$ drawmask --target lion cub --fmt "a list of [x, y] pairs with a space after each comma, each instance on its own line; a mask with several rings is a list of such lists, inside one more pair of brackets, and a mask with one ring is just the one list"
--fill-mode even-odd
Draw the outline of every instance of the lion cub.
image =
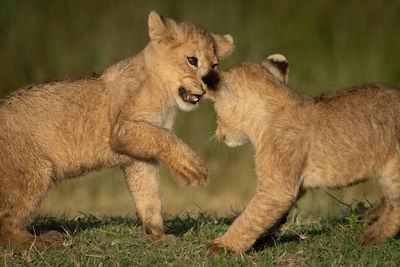
[[359, 239], [358, 245], [365, 246], [384, 242], [386, 238], [395, 236], [400, 227], [400, 158], [398, 148], [400, 137], [400, 89], [378, 84], [356, 87], [314, 98], [297, 95], [287, 86], [288, 76], [288, 61], [281, 55], [271, 55], [261, 65], [247, 62], [236, 65], [226, 72], [220, 72], [220, 85], [207, 88], [207, 94], [214, 101], [218, 127], [216, 131], [217, 136], [230, 146], [241, 145], [249, 139], [256, 148], [256, 169], [258, 177], [258, 184], [256, 194], [242, 214], [236, 219], [227, 232], [207, 245], [209, 250], [217, 254], [225, 249], [235, 252], [248, 250], [263, 233], [271, 233], [283, 223], [290, 208], [305, 190], [317, 188], [338, 188], [361, 182], [374, 177], [378, 178], [383, 192], [383, 198], [379, 204], [365, 215], [365, 220], [370, 226]]
[[194, 109], [204, 92], [202, 79], [206, 81], [213, 76], [219, 58], [232, 51], [233, 41], [231, 36], [212, 34], [189, 22], [177, 23], [151, 11], [148, 21], [150, 42], [140, 54], [111, 66], [98, 77], [73, 81], [64, 81], [30, 86], [19, 90], [0, 101], [0, 244], [25, 249], [33, 245], [40, 249], [62, 244], [61, 234], [53, 230], [35, 237], [23, 228], [51, 186], [57, 182], [103, 168], [118, 166], [123, 170], [128, 187], [136, 205], [138, 222], [142, 227], [144, 236], [151, 240], [173, 241], [174, 237], [163, 234], [162, 206], [159, 188], [158, 160], [164, 161], [174, 173], [178, 182], [183, 185], [203, 185], [207, 178], [207, 169], [194, 152], [172, 133], [176, 106], [183, 110], [189, 111]]

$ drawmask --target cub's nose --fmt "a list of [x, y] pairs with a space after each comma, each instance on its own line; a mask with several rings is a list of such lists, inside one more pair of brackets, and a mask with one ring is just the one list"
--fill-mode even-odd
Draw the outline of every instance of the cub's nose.
[[207, 89], [211, 90], [215, 90], [217, 87], [219, 83], [220, 79], [218, 72], [214, 70], [205, 67], [201, 67], [198, 72], [198, 75], [201, 80], [207, 87]]
[[206, 75], [202, 77], [202, 81], [207, 85], [208, 89], [213, 90], [215, 90], [219, 84], [220, 78], [217, 72], [213, 70], [210, 70]]

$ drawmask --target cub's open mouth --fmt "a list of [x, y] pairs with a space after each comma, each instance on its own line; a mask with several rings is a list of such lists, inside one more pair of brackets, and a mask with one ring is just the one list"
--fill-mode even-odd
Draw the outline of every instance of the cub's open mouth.
[[178, 92], [183, 101], [194, 105], [195, 104], [199, 101], [202, 96], [203, 95], [196, 94], [192, 94], [188, 93], [188, 91], [183, 87], [179, 87], [179, 88]]

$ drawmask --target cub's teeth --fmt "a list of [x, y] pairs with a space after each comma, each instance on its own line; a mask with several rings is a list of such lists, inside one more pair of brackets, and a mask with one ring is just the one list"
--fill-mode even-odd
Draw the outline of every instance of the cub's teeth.
[[187, 98], [188, 100], [193, 101], [198, 101], [199, 100], [197, 96], [190, 94], [189, 94]]

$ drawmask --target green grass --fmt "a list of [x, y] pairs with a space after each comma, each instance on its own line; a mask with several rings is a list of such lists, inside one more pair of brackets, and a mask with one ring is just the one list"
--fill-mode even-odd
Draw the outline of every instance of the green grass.
[[32, 265], [53, 266], [185, 266], [268, 266], [272, 265], [291, 266], [371, 266], [379, 265], [394, 266], [400, 261], [400, 239], [391, 239], [383, 245], [365, 248], [356, 245], [357, 240], [362, 232], [362, 221], [360, 215], [354, 213], [344, 217], [338, 217], [311, 222], [292, 215], [288, 223], [284, 227], [283, 235], [279, 241], [264, 245], [260, 245], [241, 255], [230, 254], [226, 253], [220, 256], [214, 257], [203, 251], [203, 246], [208, 241], [224, 233], [232, 222], [234, 217], [221, 217], [200, 214], [195, 218], [189, 214], [167, 218], [165, 222], [166, 232], [174, 234], [180, 237], [183, 241], [173, 245], [151, 243], [143, 240], [134, 219], [126, 217], [108, 217], [100, 219], [93, 216], [82, 216], [71, 220], [48, 217], [37, 217], [28, 229], [38, 232], [49, 230], [57, 230], [66, 232], [66, 243], [69, 247], [58, 250], [50, 250], [40, 253], [34, 250], [23, 253], [10, 249], [0, 250], [0, 257], [2, 266], [10, 266], [19, 265], [28, 266]]

